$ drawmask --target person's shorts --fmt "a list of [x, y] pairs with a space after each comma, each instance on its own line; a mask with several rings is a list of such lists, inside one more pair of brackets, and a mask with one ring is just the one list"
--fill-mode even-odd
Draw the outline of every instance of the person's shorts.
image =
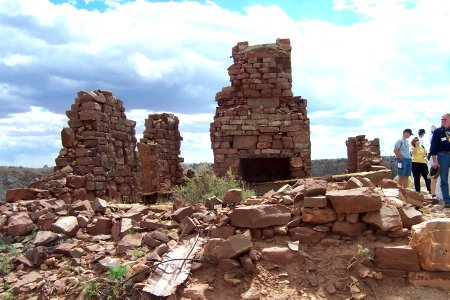
[[399, 168], [398, 169], [398, 176], [407, 176], [407, 177], [411, 176], [412, 163], [412, 159], [406, 158], [402, 158], [401, 160], [397, 159], [397, 163], [401, 163], [403, 167]]

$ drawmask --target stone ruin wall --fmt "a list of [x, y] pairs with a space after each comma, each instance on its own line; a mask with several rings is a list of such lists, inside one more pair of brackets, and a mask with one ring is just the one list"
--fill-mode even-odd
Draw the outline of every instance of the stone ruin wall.
[[221, 176], [225, 174], [229, 168], [240, 177], [247, 181], [268, 181], [280, 179], [301, 178], [310, 176], [311, 170], [311, 155], [310, 126], [306, 108], [307, 101], [298, 96], [293, 96], [292, 88], [291, 63], [291, 47], [289, 39], [277, 39], [276, 43], [251, 46], [246, 42], [241, 42], [232, 48], [232, 57], [234, 62], [228, 69], [231, 86], [222, 88], [216, 95], [217, 106], [214, 121], [210, 127], [210, 134], [214, 158], [214, 170], [217, 175]]
[[69, 127], [63, 128], [61, 132], [62, 148], [55, 162], [54, 175], [43, 179], [29, 186], [49, 190], [52, 196], [70, 203], [76, 200], [92, 200], [97, 197], [111, 201], [126, 203], [140, 202], [139, 163], [137, 156], [135, 130], [136, 122], [127, 119], [122, 101], [114, 96], [108, 91], [100, 91], [90, 92], [79, 91], [70, 110], [66, 111]]
[[184, 160], [179, 156], [182, 138], [179, 131], [179, 119], [173, 114], [164, 113], [162, 114], [151, 114], [145, 121], [145, 128], [143, 137], [138, 144], [139, 159], [141, 163], [141, 183], [143, 195], [164, 192], [169, 190], [172, 185], [183, 183], [183, 170], [181, 164]]
[[348, 159], [347, 164], [347, 172], [351, 173], [373, 171], [384, 169], [383, 162], [381, 158], [380, 149], [380, 142], [378, 138], [371, 140], [366, 139], [364, 135], [360, 135], [355, 137], [349, 137], [346, 142]]
[[[347, 168], [348, 158], [339, 158], [335, 159], [319, 159], [311, 161], [311, 177], [320, 177], [328, 175], [336, 175], [348, 173]], [[397, 164], [395, 156], [381, 156], [382, 163], [385, 168], [391, 170], [393, 178], [397, 175]]]

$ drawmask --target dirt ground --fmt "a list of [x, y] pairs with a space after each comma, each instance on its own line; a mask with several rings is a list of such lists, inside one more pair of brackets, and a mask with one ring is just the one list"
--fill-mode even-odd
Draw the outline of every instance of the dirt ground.
[[[381, 299], [394, 300], [427, 299], [439, 300], [450, 299], [450, 291], [437, 288], [421, 287], [414, 287], [401, 275], [381, 273], [382, 278], [377, 279], [370, 277], [361, 278], [359, 267], [347, 268], [359, 245], [369, 249], [371, 254], [375, 246], [389, 245], [393, 246], [408, 244], [410, 238], [392, 238], [375, 233], [349, 240], [341, 239], [337, 236], [331, 235], [315, 246], [311, 247], [300, 245], [300, 250], [308, 255], [312, 262], [298, 261], [286, 264], [280, 263], [275, 264], [264, 260], [258, 260], [255, 271], [245, 271], [241, 268], [225, 273], [218, 272], [214, 266], [203, 264], [194, 268], [185, 285], [183, 299], [221, 299], [226, 300], [243, 299], [275, 299], [279, 300], [290, 299]], [[258, 252], [267, 247], [286, 246], [289, 241], [289, 236], [275, 236], [274, 238], [262, 241], [254, 241], [254, 249]], [[426, 220], [441, 217], [450, 217], [450, 210], [437, 209], [431, 205], [422, 209]], [[375, 271], [374, 265], [369, 262], [365, 264], [371, 271]], [[326, 288], [335, 287], [336, 292], [329, 293]], [[311, 283], [318, 283], [315, 287]], [[355, 289], [351, 293], [351, 286]], [[360, 289], [359, 294], [355, 288]]]

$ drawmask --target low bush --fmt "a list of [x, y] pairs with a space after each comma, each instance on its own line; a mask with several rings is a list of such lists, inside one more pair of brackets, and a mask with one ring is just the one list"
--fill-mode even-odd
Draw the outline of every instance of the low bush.
[[18, 252], [17, 248], [13, 247], [12, 247], [2, 240], [0, 240], [0, 275], [3, 276], [8, 275], [11, 270], [12, 266], [11, 261], [12, 258], [17, 256]]
[[106, 274], [108, 279], [116, 281], [120, 281], [124, 279], [127, 276], [128, 272], [127, 268], [124, 266], [119, 265], [117, 266], [113, 266], [108, 269], [107, 274]]
[[245, 187], [245, 185], [237, 180], [236, 180], [230, 169], [224, 177], [219, 177], [210, 172], [205, 172], [192, 178], [185, 178], [185, 185], [177, 187], [175, 192], [177, 196], [192, 203], [197, 203], [202, 202], [209, 197], [215, 196], [222, 200], [227, 190], [237, 188], [242, 189], [242, 198], [245, 199], [255, 195], [254, 191]]

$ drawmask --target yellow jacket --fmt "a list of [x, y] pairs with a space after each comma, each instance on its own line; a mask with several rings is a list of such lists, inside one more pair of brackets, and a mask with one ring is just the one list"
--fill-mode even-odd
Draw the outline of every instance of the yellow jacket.
[[426, 148], [419, 143], [417, 142], [418, 147], [415, 147], [411, 145], [412, 161], [412, 162], [419, 163], [427, 163], [427, 159], [426, 158], [428, 153], [427, 152]]

